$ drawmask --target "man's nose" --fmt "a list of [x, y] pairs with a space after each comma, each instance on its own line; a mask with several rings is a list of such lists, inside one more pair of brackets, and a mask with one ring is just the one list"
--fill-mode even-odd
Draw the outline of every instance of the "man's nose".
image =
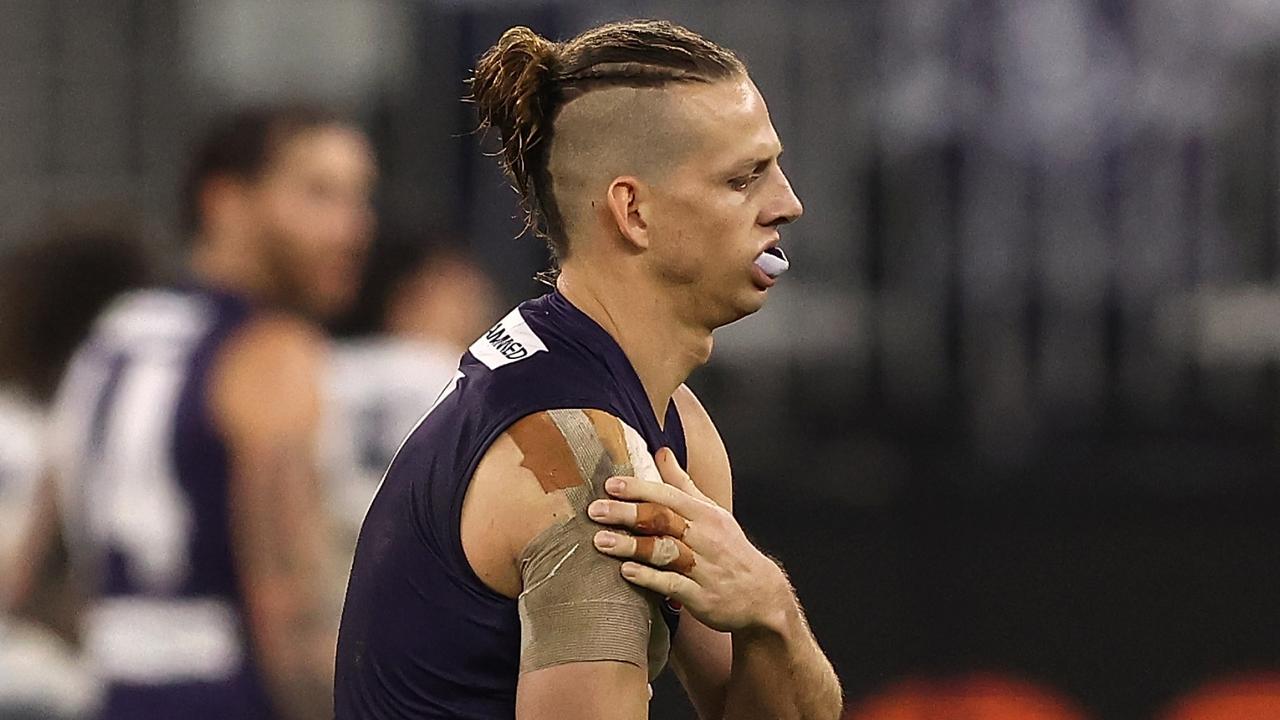
[[762, 224], [769, 225], [783, 225], [797, 220], [803, 213], [803, 205], [792, 188], [790, 183], [785, 174], [780, 173], [780, 181], [776, 196], [768, 208]]

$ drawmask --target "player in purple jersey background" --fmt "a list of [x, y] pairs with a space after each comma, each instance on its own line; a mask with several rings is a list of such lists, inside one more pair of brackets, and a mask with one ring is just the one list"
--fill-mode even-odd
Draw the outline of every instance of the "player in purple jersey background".
[[186, 274], [178, 283], [130, 291], [108, 307], [76, 354], [59, 390], [53, 421], [59, 509], [71, 554], [89, 596], [81, 622], [86, 658], [106, 687], [100, 718], [314, 718], [328, 716], [339, 577], [332, 560], [316, 457], [327, 344], [317, 322], [343, 310], [352, 299], [373, 224], [371, 194], [377, 170], [369, 141], [353, 124], [326, 110], [302, 105], [250, 108], [216, 120], [191, 162], [185, 194], [191, 242]]

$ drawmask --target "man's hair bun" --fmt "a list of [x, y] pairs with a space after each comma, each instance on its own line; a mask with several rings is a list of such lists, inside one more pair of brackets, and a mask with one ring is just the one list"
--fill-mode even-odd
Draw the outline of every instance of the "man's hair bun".
[[531, 151], [542, 143], [548, 133], [553, 105], [551, 94], [553, 76], [557, 69], [558, 45], [523, 26], [510, 28], [477, 62], [471, 82], [471, 100], [476, 104], [481, 132], [490, 127], [498, 129], [502, 144], [501, 161], [522, 197], [530, 198], [534, 196], [530, 169], [525, 161]]

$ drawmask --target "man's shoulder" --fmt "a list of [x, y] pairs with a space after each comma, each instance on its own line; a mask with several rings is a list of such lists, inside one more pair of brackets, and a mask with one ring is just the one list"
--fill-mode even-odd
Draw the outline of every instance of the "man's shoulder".
[[[476, 572], [493, 588], [511, 597], [519, 590], [519, 568], [515, 563], [530, 542], [550, 528], [560, 526], [576, 516], [584, 516], [587, 502], [602, 495], [603, 481], [617, 472], [657, 476], [656, 472], [643, 447], [643, 440], [619, 418], [605, 411], [591, 408], [555, 408], [527, 413], [508, 426], [485, 450], [469, 485], [463, 516], [464, 543]], [[492, 534], [481, 528], [494, 528]]]
[[527, 315], [522, 309], [528, 309], [529, 302], [513, 309], [495, 323], [469, 347], [468, 351], [473, 358], [488, 369], [493, 371], [531, 359], [540, 353], [551, 353], [551, 347], [558, 344], [551, 327], [540, 321], [536, 313], [530, 310]]
[[607, 367], [600, 360], [577, 343], [569, 330], [550, 321], [538, 309], [535, 301], [515, 308], [500, 319], [471, 345], [463, 356], [459, 368], [473, 389], [486, 394], [501, 407], [521, 408], [525, 414], [542, 409], [579, 405], [595, 406], [610, 399], [616, 392]]
[[106, 305], [94, 320], [87, 342], [92, 345], [103, 345], [131, 349], [150, 347], [174, 342], [189, 343], [205, 333], [217, 318], [217, 309], [196, 294], [165, 286], [155, 286], [128, 290], [118, 295]]
[[269, 390], [272, 382], [294, 382], [302, 376], [313, 382], [327, 357], [329, 348], [327, 340], [320, 329], [306, 320], [284, 313], [269, 312], [258, 314], [246, 320], [229, 338], [221, 352], [223, 364], [230, 367], [228, 380], [249, 384], [264, 383], [263, 390]]
[[321, 330], [306, 320], [285, 313], [263, 312], [245, 320], [217, 351], [208, 391], [215, 415], [221, 425], [229, 424], [258, 429], [280, 425], [304, 428], [310, 427], [318, 414], [319, 387], [328, 352], [328, 342]]

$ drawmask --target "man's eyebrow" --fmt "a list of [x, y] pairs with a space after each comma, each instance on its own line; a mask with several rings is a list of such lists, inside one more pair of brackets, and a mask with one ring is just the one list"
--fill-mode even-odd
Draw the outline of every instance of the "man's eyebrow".
[[757, 172], [762, 170], [771, 162], [777, 159], [783, 153], [783, 147], [779, 145], [776, 152], [756, 155], [733, 165], [730, 172], [735, 173], [748, 170], [756, 171]]

